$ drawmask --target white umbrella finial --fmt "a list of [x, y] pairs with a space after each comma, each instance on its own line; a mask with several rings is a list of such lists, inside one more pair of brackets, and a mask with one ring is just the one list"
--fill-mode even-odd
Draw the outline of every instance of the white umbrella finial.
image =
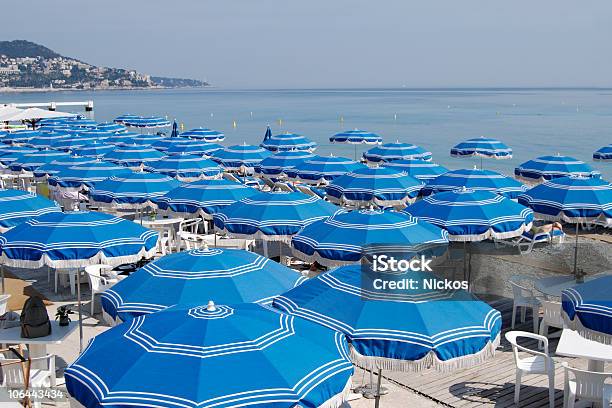
[[210, 312], [216, 311], [216, 307], [215, 304], [212, 300], [209, 300], [207, 305], [206, 310]]

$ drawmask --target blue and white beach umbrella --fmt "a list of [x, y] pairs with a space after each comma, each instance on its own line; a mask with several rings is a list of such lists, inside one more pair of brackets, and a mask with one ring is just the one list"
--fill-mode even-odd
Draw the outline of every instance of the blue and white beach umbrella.
[[146, 116], [148, 117], [141, 116], [136, 117], [126, 118], [122, 119], [121, 123], [128, 127], [147, 128], [155, 128], [170, 127], [171, 125], [170, 121], [169, 121], [163, 117], [157, 116]]
[[102, 122], [104, 123], [100, 123], [96, 126], [95, 130], [106, 132], [119, 133], [125, 132], [127, 131], [127, 127], [119, 123], [107, 122]]
[[10, 132], [2, 140], [2, 142], [7, 144], [12, 143], [25, 143], [34, 138], [40, 136], [45, 133], [37, 130], [19, 130]]
[[62, 120], [62, 123], [70, 127], [91, 128], [95, 128], [98, 124], [95, 120], [89, 119], [85, 117], [82, 117], [78, 116], [76, 117], [72, 117], [66, 118]]
[[450, 154], [454, 157], [467, 157], [474, 156], [497, 159], [512, 159], [512, 149], [500, 141], [492, 138], [480, 137], [478, 138], [468, 139], [458, 144], [452, 148]]
[[410, 251], [430, 245], [444, 245], [448, 243], [448, 238], [445, 230], [417, 219], [407, 214], [392, 211], [372, 210], [355, 210], [350, 212], [344, 211], [339, 211], [331, 217], [307, 225], [293, 237], [291, 243], [296, 257], [308, 262], [317, 262], [324, 266], [331, 267], [360, 262], [366, 249], [374, 245], [379, 252], [396, 253]]
[[602, 179], [587, 177], [564, 177], [548, 181], [532, 188], [518, 198], [519, 203], [531, 207], [538, 218], [554, 221], [562, 221], [570, 223], [597, 223], [612, 228], [612, 184]]
[[118, 134], [118, 133], [110, 131], [103, 130], [96, 128], [94, 129], [89, 129], [79, 132], [78, 135], [84, 137], [96, 138], [97, 140], [102, 141], [106, 140]]
[[491, 170], [471, 169], [460, 169], [447, 172], [429, 181], [422, 190], [423, 195], [428, 195], [439, 192], [452, 191], [458, 188], [465, 187], [477, 191], [489, 191], [503, 196], [508, 198], [515, 199], [521, 194], [527, 191], [527, 187], [516, 180], [500, 173]]
[[243, 199], [259, 194], [261, 192], [243, 184], [223, 179], [210, 179], [184, 184], [170, 191], [156, 200], [158, 208], [164, 210], [173, 212], [188, 218], [201, 217], [212, 221], [213, 215], [222, 209]]
[[2, 248], [2, 264], [13, 267], [35, 269], [47, 265], [53, 268], [81, 268], [87, 265], [101, 263], [115, 265], [136, 262], [143, 258], [153, 257], [156, 249], [157, 232], [145, 228], [131, 221], [99, 212], [54, 212], [43, 215], [20, 224], [0, 235], [0, 244]]
[[117, 117], [112, 121], [115, 123], [123, 124], [126, 121], [128, 121], [139, 118], [140, 117], [139, 115], [129, 114], [125, 114]]
[[260, 176], [264, 177], [275, 178], [286, 176], [286, 171], [295, 168], [306, 160], [314, 158], [315, 156], [309, 152], [296, 150], [294, 151], [285, 151], [274, 154], [264, 159], [258, 164], [255, 167], [255, 173]]
[[603, 147], [593, 153], [593, 159], [596, 161], [611, 161], [612, 159], [612, 144]]
[[312, 151], [316, 149], [317, 144], [309, 139], [301, 135], [292, 133], [286, 133], [272, 136], [261, 143], [260, 146], [272, 152], [277, 152], [297, 150], [306, 151]]
[[335, 206], [317, 197], [310, 196], [297, 192], [263, 192], [235, 203], [222, 209], [214, 215], [214, 223], [216, 229], [230, 236], [239, 238], [260, 239], [270, 241], [277, 241], [290, 242], [292, 236], [305, 226], [315, 221], [329, 217], [337, 210]]
[[104, 143], [94, 141], [94, 142], [88, 144], [78, 148], [73, 149], [73, 153], [80, 156], [86, 157], [101, 158], [106, 154], [114, 150], [116, 147], [115, 145]]
[[96, 203], [122, 209], [141, 209], [147, 207], [154, 207], [153, 200], [165, 194], [179, 185], [179, 182], [170, 177], [160, 174], [139, 172], [118, 176], [114, 176], [108, 179], [95, 183], [94, 187], [90, 190], [90, 200]]
[[372, 163], [388, 162], [396, 160], [410, 160], [415, 159], [429, 161], [432, 159], [432, 153], [417, 145], [406, 143], [401, 143], [398, 141], [395, 143], [388, 143], [377, 146], [363, 153], [363, 158]]
[[326, 184], [338, 177], [361, 168], [366, 168], [363, 164], [357, 162], [343, 157], [330, 156], [326, 157], [317, 156], [307, 160], [293, 168], [286, 171], [287, 177], [311, 184]]
[[477, 191], [463, 188], [454, 191], [438, 193], [424, 198], [407, 207], [404, 211], [422, 220], [447, 230], [449, 234], [449, 240], [462, 242], [481, 241], [487, 239], [504, 239], [516, 237], [531, 229], [534, 215], [532, 210], [505, 197], [486, 191]]
[[133, 139], [137, 137], [141, 136], [141, 134], [134, 132], [125, 132], [123, 133], [119, 133], [115, 134], [104, 140], [105, 143], [121, 146], [126, 145], [133, 144]]
[[133, 137], [129, 143], [124, 143], [121, 145], [132, 145], [134, 144], [144, 146], [151, 146], [157, 142], [164, 140], [166, 137], [162, 135], [158, 134], [141, 134], [141, 135]]
[[127, 167], [136, 168], [154, 161], [162, 159], [165, 155], [154, 148], [147, 146], [128, 145], [124, 146], [118, 146], [112, 151], [105, 154], [104, 159], [108, 161], [122, 165]]
[[79, 164], [60, 171], [53, 176], [49, 177], [48, 182], [51, 187], [72, 191], [88, 190], [96, 183], [107, 179], [114, 176], [123, 176], [131, 173], [132, 171], [122, 166], [107, 162], [95, 161], [97, 162]]
[[515, 177], [531, 183], [539, 183], [544, 181], [567, 176], [600, 177], [601, 175], [599, 171], [593, 170], [590, 166], [583, 162], [572, 157], [556, 155], [554, 156], [543, 156], [523, 163], [515, 169]]
[[354, 129], [338, 133], [330, 137], [330, 142], [335, 143], [363, 144], [382, 144], [382, 138], [378, 135], [374, 133], [358, 129]]
[[57, 174], [61, 171], [80, 164], [92, 163], [96, 161], [94, 158], [81, 157], [73, 156], [70, 156], [59, 159], [57, 159], [49, 163], [44, 164], [37, 168], [33, 170], [33, 173], [36, 178], [46, 178], [53, 175]]
[[25, 153], [17, 157], [10, 163], [9, 168], [15, 172], [32, 172], [42, 165], [50, 163], [56, 160], [61, 160], [70, 157], [69, 153], [51, 150], [42, 150], [37, 152]]
[[187, 131], [180, 134], [181, 137], [185, 137], [193, 139], [198, 139], [203, 140], [209, 142], [222, 142], [225, 138], [224, 133], [210, 129], [204, 128], [196, 128]]
[[423, 187], [423, 183], [400, 171], [382, 167], [364, 168], [358, 169], [334, 179], [325, 189], [329, 200], [337, 204], [358, 207], [376, 206], [380, 207], [403, 206], [414, 201]]
[[223, 146], [213, 143], [196, 140], [189, 140], [189, 143], [174, 144], [168, 147], [168, 148], [165, 152], [166, 154], [171, 155], [189, 154], [211, 156], [216, 151], [223, 149]]
[[211, 302], [208, 306], [175, 307], [156, 313], [136, 318], [132, 321], [112, 328], [94, 338], [83, 353], [65, 371], [67, 391], [86, 407], [123, 406], [188, 408], [207, 407], [225, 408], [236, 407], [256, 407], [281, 408], [306, 407], [335, 408], [341, 406], [349, 390], [353, 369], [345, 336], [315, 323], [283, 314], [257, 304], [216, 305]]
[[165, 152], [170, 146], [188, 144], [193, 141], [187, 138], [179, 137], [162, 137], [162, 138], [150, 144], [152, 147], [160, 151]]
[[98, 137], [94, 136], [87, 136], [83, 134], [79, 134], [58, 141], [53, 143], [51, 146], [52, 149], [64, 151], [71, 151], [99, 141]]
[[0, 145], [0, 161], [3, 165], [7, 165], [26, 154], [27, 153], [31, 153], [38, 152], [38, 150], [33, 148], [21, 146], [16, 146]]
[[606, 344], [612, 344], [612, 290], [612, 275], [606, 275], [562, 291], [562, 315], [569, 328], [578, 331], [583, 337]]
[[381, 165], [384, 167], [391, 168], [396, 170], [400, 170], [406, 173], [410, 176], [419, 180], [426, 182], [433, 179], [442, 174], [446, 173], [448, 169], [433, 162], [417, 159], [411, 159], [409, 160], [394, 160], [390, 162], [386, 162]]
[[213, 248], [215, 249], [198, 249], [167, 255], [146, 265], [102, 294], [101, 301], [104, 310], [111, 316], [126, 321], [141, 315], [156, 312], [174, 305], [191, 305], [204, 303], [213, 298], [222, 304], [255, 303], [268, 304], [276, 296], [296, 286], [304, 280], [299, 273], [267, 258], [245, 250]]
[[27, 145], [34, 148], [43, 149], [47, 149], [53, 147], [54, 144], [62, 140], [68, 139], [72, 137], [69, 133], [64, 132], [60, 131], [53, 131], [51, 132], [45, 132], [38, 136], [31, 139], [26, 142], [26, 146]]
[[200, 156], [185, 154], [168, 156], [158, 161], [148, 163], [145, 169], [152, 172], [166, 175], [175, 178], [180, 181], [189, 182], [210, 178], [216, 178], [220, 176], [222, 172], [222, 168], [217, 165], [214, 161]]
[[247, 172], [252, 172], [253, 167], [271, 154], [268, 150], [257, 146], [244, 144], [242, 145], [233, 145], [211, 153], [211, 158], [228, 170], [232, 170], [236, 171], [241, 168], [245, 168]]
[[[431, 368], [447, 371], [481, 364], [485, 359], [493, 356], [499, 343], [502, 321], [500, 312], [463, 290], [436, 290], [423, 288], [423, 281], [435, 278], [434, 274], [422, 272], [410, 272], [394, 275], [379, 273], [375, 275], [363, 272], [363, 266], [352, 265], [338, 268], [311, 279], [275, 299], [273, 305], [285, 313], [310, 320], [344, 333], [350, 341], [352, 360], [359, 365], [371, 370], [417, 371]], [[412, 279], [418, 283], [419, 289], [400, 291], [378, 290], [371, 279], [377, 277], [385, 279], [386, 275], [389, 280]]]
[[0, 189], [0, 232], [4, 232], [13, 227], [35, 217], [54, 212], [62, 212], [61, 208], [54, 202], [45, 198], [25, 191], [8, 189]]

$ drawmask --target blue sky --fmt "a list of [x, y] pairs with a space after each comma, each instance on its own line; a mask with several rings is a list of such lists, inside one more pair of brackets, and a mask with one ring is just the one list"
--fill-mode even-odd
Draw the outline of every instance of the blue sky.
[[506, 2], [486, 0], [379, 0], [375, 1], [353, 0], [218, 0], [120, 0], [89, 1], [73, 0], [20, 0], [3, 3], [1, 39], [26, 39], [41, 43], [63, 54], [99, 65], [133, 68], [150, 74], [207, 79], [218, 87], [237, 88], [382, 87], [545, 86], [612, 86], [612, 2], [605, 0], [578, 2], [571, 0], [515, 0]]

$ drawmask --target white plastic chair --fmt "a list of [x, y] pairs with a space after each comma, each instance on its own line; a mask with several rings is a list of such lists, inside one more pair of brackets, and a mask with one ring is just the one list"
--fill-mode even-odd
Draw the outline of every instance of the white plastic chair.
[[525, 322], [527, 309], [531, 309], [533, 318], [533, 332], [538, 334], [538, 321], [540, 302], [534, 294], [533, 289], [527, 287], [522, 284], [527, 278], [516, 275], [511, 277], [510, 282], [513, 293], [513, 306], [512, 313], [511, 328], [514, 329], [517, 309], [521, 307], [521, 322]]
[[[57, 383], [55, 364], [55, 355], [47, 355], [30, 359], [30, 372], [28, 384], [29, 388], [46, 388], [55, 387]], [[16, 359], [8, 359], [0, 354], [0, 365], [2, 368], [2, 382], [0, 386], [6, 388], [23, 388], [25, 385], [25, 377], [22, 360]], [[46, 369], [35, 368], [39, 362], [43, 363], [46, 362]], [[41, 407], [40, 401], [34, 401], [34, 407]]]
[[[0, 317], [4, 316], [7, 311], [9, 298], [12, 296], [9, 294], [3, 294], [5, 295], [0, 295]], [[5, 320], [3, 319], [1, 320], [0, 321], [0, 329], [4, 328]]]
[[[548, 340], [546, 337], [531, 333], [522, 331], [510, 331], [505, 334], [505, 338], [509, 341], [512, 346], [516, 368], [516, 379], [515, 386], [514, 401], [517, 407], [519, 406], [521, 380], [523, 375], [547, 375], [549, 382], [549, 407], [554, 408], [554, 394], [555, 390], [554, 381], [554, 360], [550, 357], [548, 349]], [[526, 338], [538, 340], [544, 344], [543, 352], [527, 348], [518, 344], [517, 338]], [[530, 354], [530, 356], [521, 358], [518, 351]]]
[[612, 378], [612, 373], [595, 372], [577, 369], [569, 366], [567, 362], [562, 362], [565, 374], [564, 393], [564, 408], [573, 408], [577, 398], [581, 401], [587, 401], [595, 403], [601, 403], [601, 407], [608, 408], [612, 402], [612, 384], [605, 383], [608, 378]]
[[85, 271], [88, 277], [91, 293], [91, 314], [93, 317], [95, 310], [95, 295], [103, 292], [111, 287], [119, 281], [115, 278], [106, 278], [101, 276], [101, 272], [105, 270], [111, 270], [112, 266], [108, 265], [100, 264], [98, 265], [90, 265], [85, 268]]
[[548, 337], [548, 329], [551, 327], [562, 329], [564, 325], [561, 313], [561, 303], [556, 301], [545, 300], [541, 300], [540, 302], [543, 309], [543, 317], [540, 326], [539, 334], [545, 337]]

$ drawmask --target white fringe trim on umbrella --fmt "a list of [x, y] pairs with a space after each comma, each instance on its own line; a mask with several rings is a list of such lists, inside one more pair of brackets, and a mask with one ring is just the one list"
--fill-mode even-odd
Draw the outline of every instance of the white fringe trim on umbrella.
[[400, 372], [417, 372], [432, 368], [442, 372], [450, 372], [456, 370], [473, 367], [480, 364], [493, 357], [497, 348], [501, 342], [499, 333], [493, 342], [488, 341], [483, 349], [476, 353], [466, 356], [459, 357], [444, 361], [438, 359], [434, 352], [430, 351], [426, 356], [419, 360], [413, 361], [399, 360], [382, 357], [374, 357], [364, 356], [360, 354], [351, 346], [351, 358], [354, 364], [369, 370], [376, 370], [380, 369], [384, 370]]
[[324, 267], [331, 268], [340, 266], [356, 264], [360, 263], [361, 258], [355, 261], [348, 261], [334, 260], [322, 257], [316, 250], [313, 255], [309, 255], [304, 253], [293, 247], [292, 248], [292, 253], [294, 257], [299, 259], [305, 262], [311, 263], [316, 262]]
[[570, 217], [566, 215], [561, 209], [557, 215], [544, 214], [538, 212], [534, 212], [535, 217], [541, 220], [548, 221], [561, 221], [572, 224], [594, 224], [596, 223], [601, 224], [604, 226], [608, 224], [610, 220], [601, 215], [597, 217]]
[[339, 198], [326, 194], [326, 198], [331, 202], [335, 204], [344, 206], [361, 208], [365, 208], [369, 207], [373, 205], [379, 207], [398, 207], [402, 209], [416, 201], [416, 197], [412, 198], [407, 196], [400, 200], [382, 200], [374, 197], [370, 200], [354, 200], [348, 199], [343, 195]]
[[148, 208], [156, 209], [158, 208], [156, 203], [150, 200], [148, 200], [142, 203], [118, 203], [113, 200], [109, 203], [110, 202], [99, 201], [90, 198], [90, 203], [97, 205], [101, 207], [117, 209], [132, 210], [138, 210]]
[[239, 239], [252, 240], [258, 240], [275, 242], [279, 241], [290, 245], [293, 235], [268, 235], [264, 234], [260, 231], [258, 231], [253, 234], [246, 234], [234, 233], [230, 232], [225, 229], [220, 229], [215, 226], [214, 228], [217, 233], [221, 235], [225, 235], [231, 238]]
[[342, 391], [321, 404], [318, 408], [338, 408], [342, 406], [346, 402], [352, 387], [352, 377], [350, 377]]
[[512, 231], [502, 232], [496, 232], [492, 229], [487, 230], [486, 232], [481, 234], [461, 235], [456, 235], [448, 234], [449, 241], [460, 242], [473, 242], [482, 241], [488, 239], [497, 239], [499, 240], [513, 238], [520, 236], [525, 232], [530, 231], [532, 227], [532, 223], [527, 224], [523, 224], [520, 228]]
[[11, 267], [30, 269], [37, 269], [46, 265], [54, 269], [69, 269], [82, 268], [89, 265], [104, 264], [115, 266], [137, 262], [144, 258], [151, 258], [156, 254], [157, 246], [148, 251], [143, 247], [137, 254], [114, 257], [106, 257], [101, 250], [93, 257], [86, 259], [58, 260], [51, 260], [46, 253], [38, 260], [24, 260], [8, 258], [4, 253], [0, 258], [0, 262], [4, 265]]
[[596, 341], [603, 344], [612, 345], [612, 335], [604, 333], [587, 328], [583, 326], [578, 316], [575, 316], [574, 320], [570, 320], [564, 310], [562, 314], [564, 321], [569, 328], [576, 331], [579, 334], [586, 339]]

